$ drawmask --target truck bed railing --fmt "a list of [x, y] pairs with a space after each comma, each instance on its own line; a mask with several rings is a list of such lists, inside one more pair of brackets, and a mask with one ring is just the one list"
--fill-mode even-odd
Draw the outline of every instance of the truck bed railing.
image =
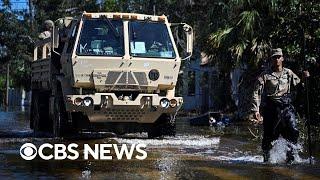
[[51, 77], [50, 73], [51, 65], [50, 60], [51, 62], [51, 56], [52, 38], [46, 38], [35, 43], [34, 54], [33, 61], [31, 65], [32, 73], [31, 78], [32, 84], [32, 88], [39, 89], [50, 89], [50, 85]]
[[[49, 58], [51, 50], [51, 46], [52, 38], [47, 38], [42, 40], [41, 40], [35, 43], [34, 54], [33, 62], [34, 61], [41, 59], [45, 59]], [[40, 58], [39, 59], [38, 53], [41, 48], [42, 52], [42, 53]]]

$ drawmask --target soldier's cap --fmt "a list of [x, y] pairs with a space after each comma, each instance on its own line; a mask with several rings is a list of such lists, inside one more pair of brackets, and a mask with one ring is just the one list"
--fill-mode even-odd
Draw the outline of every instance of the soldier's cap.
[[48, 27], [53, 27], [54, 26], [54, 22], [51, 20], [46, 20], [45, 19], [44, 24], [50, 26]]
[[272, 53], [271, 57], [278, 56], [283, 56], [282, 49], [280, 48], [275, 48], [277, 49], [272, 49]]

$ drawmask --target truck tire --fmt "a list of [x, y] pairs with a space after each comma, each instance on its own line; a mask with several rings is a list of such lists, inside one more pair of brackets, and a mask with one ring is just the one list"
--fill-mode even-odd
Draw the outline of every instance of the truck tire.
[[151, 139], [155, 138], [160, 137], [162, 136], [161, 131], [158, 125], [159, 124], [155, 124], [151, 125], [151, 126], [148, 131], [148, 138]]
[[33, 90], [32, 93], [31, 107], [30, 120], [30, 128], [33, 129], [35, 134], [41, 131], [49, 131], [51, 128], [49, 118], [49, 96], [47, 92], [42, 92], [35, 90]]
[[162, 130], [162, 134], [164, 135], [171, 136], [175, 136], [176, 134], [176, 123], [174, 122], [170, 122], [170, 120], [168, 121], [162, 125], [162, 129], [160, 130]]
[[39, 112], [39, 101], [38, 92], [36, 91], [32, 91], [31, 105], [30, 114], [30, 128], [34, 130], [34, 132], [38, 131], [39, 127], [38, 126], [40, 117]]
[[54, 137], [60, 137], [62, 134], [62, 124], [61, 124], [63, 120], [63, 116], [62, 116], [59, 103], [56, 97], [54, 99], [54, 113], [52, 118], [53, 120], [53, 133]]
[[148, 138], [155, 138], [160, 137], [165, 135], [166, 136], [175, 136], [176, 132], [176, 126], [175, 122], [170, 122], [170, 115], [164, 114], [162, 114], [154, 124], [152, 124], [148, 131]]
[[52, 119], [53, 123], [53, 133], [54, 137], [61, 137], [66, 135], [69, 128], [68, 121], [68, 117], [63, 100], [62, 92], [58, 92], [58, 94], [52, 99], [54, 99], [53, 109], [53, 115]]

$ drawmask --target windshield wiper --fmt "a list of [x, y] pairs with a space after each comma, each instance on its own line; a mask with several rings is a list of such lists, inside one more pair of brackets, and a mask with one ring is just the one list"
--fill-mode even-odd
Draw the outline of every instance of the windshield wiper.
[[109, 26], [110, 28], [111, 26], [111, 29], [115, 36], [118, 38], [120, 37], [120, 34], [113, 25], [109, 18], [105, 17], [107, 16], [102, 16], [105, 21], [106, 21]]

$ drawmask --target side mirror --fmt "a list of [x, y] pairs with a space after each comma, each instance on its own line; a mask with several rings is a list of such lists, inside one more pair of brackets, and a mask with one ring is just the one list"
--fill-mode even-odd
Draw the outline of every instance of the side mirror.
[[52, 42], [53, 46], [51, 47], [55, 48], [58, 48], [59, 44], [59, 27], [60, 29], [63, 28], [68, 27], [74, 19], [75, 18], [70, 17], [66, 17], [64, 18], [60, 18], [55, 21], [55, 25], [52, 31]]
[[64, 28], [64, 27], [68, 27], [71, 23], [73, 20], [76, 20], [72, 17], [63, 17], [65, 18], [60, 18], [57, 20], [56, 21], [59, 27]]
[[187, 43], [187, 47], [186, 52], [190, 55], [188, 56], [192, 56], [193, 50], [193, 30], [191, 26], [187, 24], [184, 24], [183, 27], [184, 32], [186, 33]]
[[[185, 23], [171, 23], [170, 26], [172, 27], [176, 27], [175, 30], [175, 34], [176, 40], [178, 43], [186, 53], [187, 57], [185, 57], [182, 59], [181, 59], [182, 61], [188, 59], [192, 56], [193, 50], [193, 30], [191, 26]], [[181, 39], [179, 35], [181, 31], [181, 35], [184, 31], [184, 37]]]

